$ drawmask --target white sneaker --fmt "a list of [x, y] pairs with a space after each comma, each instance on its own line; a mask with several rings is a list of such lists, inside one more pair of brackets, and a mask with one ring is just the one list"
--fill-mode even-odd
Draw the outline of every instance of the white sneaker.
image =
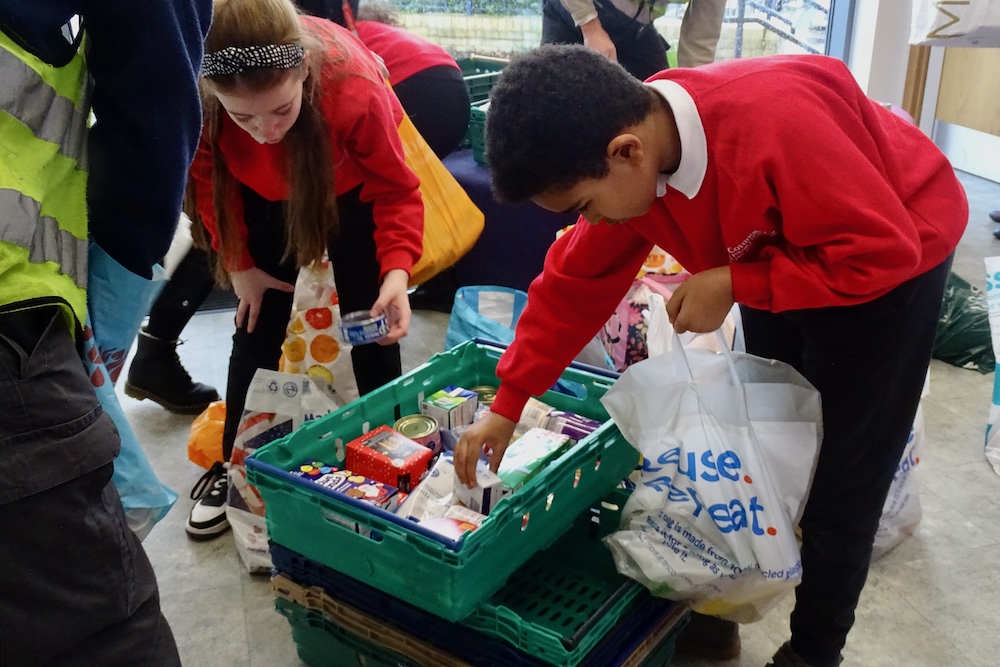
[[217, 462], [198, 480], [191, 493], [191, 498], [197, 501], [191, 509], [185, 528], [191, 538], [205, 540], [214, 538], [228, 530], [230, 526], [226, 515], [228, 488], [228, 463]]

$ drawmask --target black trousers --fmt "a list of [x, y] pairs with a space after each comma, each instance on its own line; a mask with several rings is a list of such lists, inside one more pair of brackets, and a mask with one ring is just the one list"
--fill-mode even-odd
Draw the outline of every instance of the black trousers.
[[0, 565], [0, 664], [4, 667], [94, 665], [130, 667], [134, 665], [180, 666], [173, 635], [161, 612], [155, 575], [138, 539], [128, 526], [117, 490], [112, 483], [113, 459], [119, 448], [118, 432], [109, 416], [103, 412], [62, 314], [53, 307], [0, 316]]
[[[256, 326], [252, 333], [239, 326], [234, 334], [226, 397], [227, 407], [223, 438], [223, 456], [229, 459], [251, 381], [258, 367], [276, 371], [291, 312], [293, 294], [269, 289], [263, 297]], [[328, 247], [338, 293], [341, 312], [345, 314], [359, 310], [369, 310], [378, 297], [380, 268], [376, 256], [372, 206], [360, 201], [360, 187], [337, 198], [340, 215], [340, 234]], [[244, 186], [242, 190], [246, 225], [248, 229], [248, 248], [256, 267], [281, 280], [294, 284], [299, 270], [293, 257], [282, 259], [285, 247], [285, 225], [283, 202], [269, 202]], [[360, 394], [364, 395], [401, 375], [400, 345], [367, 344], [351, 348], [352, 364]]]
[[782, 360], [794, 366], [821, 392], [824, 435], [814, 480], [801, 523], [803, 578], [796, 590], [796, 604], [791, 617], [791, 648], [810, 665], [821, 667], [838, 664], [841, 649], [854, 622], [854, 612], [868, 573], [874, 537], [887, 493], [910, 432], [930, 360], [942, 298], [951, 263], [950, 259], [871, 302], [855, 306], [772, 313], [741, 307], [748, 351], [757, 355]]
[[151, 335], [162, 340], [171, 341], [177, 340], [186, 325], [204, 302], [214, 287], [214, 279], [210, 265], [208, 252], [192, 247], [178, 265], [151, 307], [146, 331]]
[[[622, 12], [605, 0], [596, 0], [595, 5], [600, 22], [616, 47], [618, 62], [631, 74], [641, 80], [668, 68], [666, 52], [670, 47], [652, 25], [640, 23]], [[574, 25], [572, 17], [559, 0], [543, 0], [542, 34], [541, 43], [584, 44], [582, 31]]]
[[470, 112], [470, 101], [467, 89], [460, 70], [446, 65], [440, 65], [423, 70], [392, 86], [402, 106], [418, 131], [439, 158], [443, 158], [454, 150], [464, 138], [468, 128]]

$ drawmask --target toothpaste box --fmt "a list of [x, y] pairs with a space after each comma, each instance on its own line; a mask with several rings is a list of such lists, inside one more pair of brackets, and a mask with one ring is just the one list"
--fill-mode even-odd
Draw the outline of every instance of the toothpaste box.
[[476, 392], [452, 385], [436, 392], [425, 398], [420, 405], [420, 412], [435, 418], [442, 429], [453, 429], [471, 424], [474, 420], [478, 404], [478, 396]]
[[346, 450], [346, 467], [358, 473], [395, 487], [405, 493], [409, 493], [426, 474], [433, 455], [432, 450], [410, 439], [387, 426], [383, 425], [347, 443]]
[[516, 441], [508, 447], [498, 469], [497, 474], [506, 488], [513, 492], [519, 489], [567, 449], [573, 441], [567, 435], [536, 427], [530, 429]]

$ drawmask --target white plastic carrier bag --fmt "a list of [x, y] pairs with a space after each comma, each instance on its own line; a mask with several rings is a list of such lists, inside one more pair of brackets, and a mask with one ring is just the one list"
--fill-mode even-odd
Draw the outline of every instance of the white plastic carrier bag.
[[993, 47], [1000, 46], [1000, 0], [913, 0], [909, 44], [946, 47]]
[[675, 333], [672, 350], [631, 366], [601, 400], [627, 440], [643, 455], [643, 466], [637, 487], [624, 507], [620, 529], [606, 538], [620, 572], [642, 583], [656, 595], [690, 602], [696, 611], [741, 622], [757, 621], [801, 580], [801, 560], [794, 530], [804, 507], [822, 437], [820, 393], [793, 368], [783, 363], [733, 351], [720, 339], [721, 352], [684, 348]]

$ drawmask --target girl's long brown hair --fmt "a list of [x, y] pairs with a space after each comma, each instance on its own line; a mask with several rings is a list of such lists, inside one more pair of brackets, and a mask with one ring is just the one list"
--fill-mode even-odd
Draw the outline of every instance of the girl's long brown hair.
[[[306, 68], [301, 110], [298, 118], [284, 138], [288, 160], [289, 196], [285, 203], [286, 236], [285, 259], [294, 256], [299, 267], [322, 258], [329, 241], [336, 237], [340, 226], [334, 184], [334, 169], [329, 134], [321, 107], [323, 65], [339, 58], [316, 39], [304, 33], [295, 7], [290, 0], [215, 0], [212, 25], [205, 43], [205, 53], [213, 53], [228, 47], [262, 46], [272, 44], [298, 44], [304, 47], [309, 55], [300, 67]], [[205, 126], [213, 152], [214, 166], [213, 173], [214, 211], [217, 222], [220, 261], [216, 265], [216, 278], [223, 282], [229, 282], [224, 270], [226, 259], [238, 256], [241, 242], [237, 226], [228, 205], [237, 187], [236, 181], [225, 162], [218, 143], [226, 112], [213, 92], [261, 92], [279, 84], [296, 70], [268, 68], [257, 68], [231, 75], [219, 75], [202, 79]], [[339, 59], [347, 58], [342, 48]]]

